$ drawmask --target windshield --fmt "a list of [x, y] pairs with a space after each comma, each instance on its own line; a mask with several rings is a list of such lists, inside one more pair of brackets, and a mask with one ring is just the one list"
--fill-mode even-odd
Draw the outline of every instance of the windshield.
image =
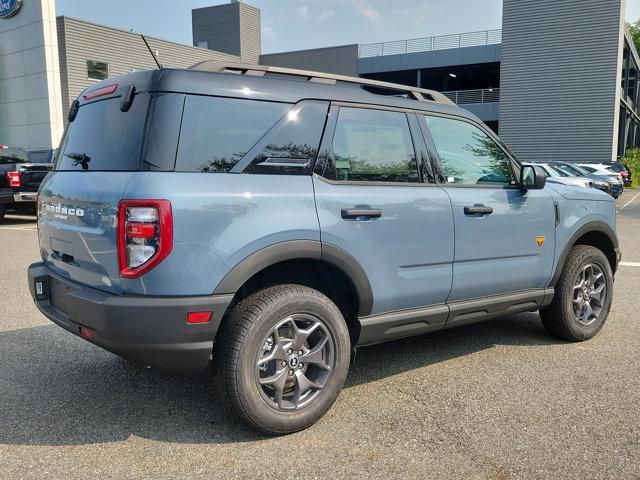
[[53, 162], [54, 152], [53, 150], [39, 150], [35, 151], [27, 151], [31, 163], [45, 164], [49, 164]]
[[564, 171], [560, 169], [555, 165], [548, 165], [548, 167], [553, 173], [558, 174], [556, 175], [560, 177], [564, 177], [575, 176], [571, 174]]
[[561, 171], [567, 174], [567, 176], [582, 176], [587, 172], [583, 173], [579, 171], [579, 169], [571, 165], [565, 164], [554, 164], [553, 166], [556, 170]]
[[60, 147], [56, 160], [55, 170], [123, 171], [138, 170], [148, 102], [148, 94], [138, 94], [129, 111], [123, 113], [120, 108], [121, 98], [112, 98], [91, 103], [81, 106], [75, 119], [69, 126]]
[[19, 148], [11, 147], [0, 148], [0, 164], [28, 163], [29, 159], [26, 153], [23, 149]]
[[625, 166], [619, 163], [613, 163], [607, 168], [614, 172], [618, 173], [622, 172], [626, 170]]

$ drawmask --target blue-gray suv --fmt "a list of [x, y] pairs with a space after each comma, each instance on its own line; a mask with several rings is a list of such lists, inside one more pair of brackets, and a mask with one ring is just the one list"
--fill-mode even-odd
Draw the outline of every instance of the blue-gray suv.
[[42, 261], [28, 268], [29, 286], [36, 305], [44, 315], [68, 331], [125, 358], [170, 372], [195, 373], [213, 363], [219, 386], [233, 411], [253, 428], [277, 435], [309, 427], [333, 405], [345, 381], [353, 348], [468, 324], [514, 313], [539, 310], [543, 325], [554, 335], [569, 342], [590, 339], [603, 327], [612, 303], [614, 274], [620, 258], [613, 198], [598, 190], [546, 183], [537, 165], [523, 167], [498, 137], [478, 119], [437, 92], [362, 79], [268, 67], [207, 62], [186, 70], [166, 69], [128, 74], [95, 84], [74, 101], [53, 170], [39, 187], [38, 230]]

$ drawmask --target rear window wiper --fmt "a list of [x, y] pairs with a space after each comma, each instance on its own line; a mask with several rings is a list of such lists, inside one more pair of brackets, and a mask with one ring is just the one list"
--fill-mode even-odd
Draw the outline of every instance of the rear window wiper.
[[89, 156], [83, 153], [78, 153], [68, 152], [70, 153], [65, 153], [65, 157], [67, 157], [74, 160], [74, 166], [82, 165], [83, 170], [88, 170], [88, 163], [92, 160]]

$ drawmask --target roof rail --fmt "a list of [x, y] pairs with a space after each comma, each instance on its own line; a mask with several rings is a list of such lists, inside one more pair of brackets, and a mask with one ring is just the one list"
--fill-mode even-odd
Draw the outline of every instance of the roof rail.
[[305, 77], [310, 82], [326, 84], [334, 84], [342, 82], [399, 91], [411, 94], [416, 101], [432, 101], [438, 103], [455, 106], [455, 103], [443, 94], [437, 91], [387, 82], [355, 77], [310, 71], [279, 67], [210, 60], [195, 64], [189, 69], [210, 72], [226, 72], [244, 74], [252, 76], [263, 76], [268, 73]]

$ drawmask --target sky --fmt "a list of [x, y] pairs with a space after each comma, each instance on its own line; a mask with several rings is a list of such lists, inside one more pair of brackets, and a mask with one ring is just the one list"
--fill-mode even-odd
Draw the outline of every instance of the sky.
[[[249, 0], [245, 2], [262, 9], [262, 39], [263, 53], [269, 53], [354, 43], [371, 43], [501, 28], [502, 0], [257, 0]], [[64, 15], [141, 33], [185, 44], [192, 44], [191, 21], [191, 9], [223, 3], [228, 0], [113, 0], [100, 2], [93, 0], [56, 0], [57, 15]], [[640, 0], [627, 0], [627, 21], [634, 21], [640, 18]]]

